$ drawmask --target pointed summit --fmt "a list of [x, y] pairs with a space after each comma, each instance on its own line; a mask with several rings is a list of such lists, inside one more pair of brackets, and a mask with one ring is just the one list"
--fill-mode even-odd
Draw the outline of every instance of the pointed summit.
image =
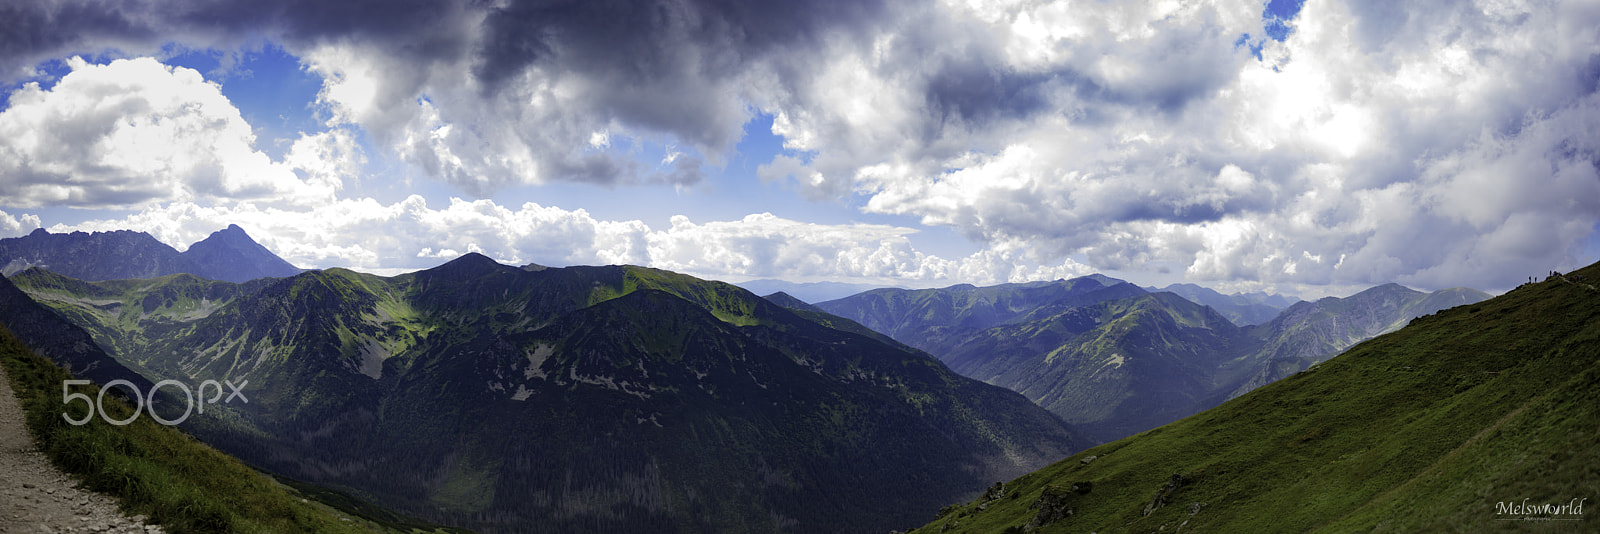
[[251, 238], [245, 230], [231, 223], [227, 228], [214, 232], [205, 239], [190, 246], [182, 255], [194, 265], [194, 274], [208, 278], [238, 283], [262, 277], [284, 277], [296, 275], [302, 270], [277, 256]]
[[796, 310], [802, 310], [822, 313], [826, 313], [822, 309], [795, 297], [783, 291], [775, 292], [762, 298], [781, 307]]
[[477, 252], [468, 252], [455, 259], [435, 267], [421, 271], [417, 275], [430, 279], [462, 281], [500, 272], [523, 272], [518, 268], [502, 264], [489, 257]]
[[434, 269], [443, 269], [480, 268], [491, 267], [495, 268], [506, 267], [483, 254], [476, 252], [469, 252]]

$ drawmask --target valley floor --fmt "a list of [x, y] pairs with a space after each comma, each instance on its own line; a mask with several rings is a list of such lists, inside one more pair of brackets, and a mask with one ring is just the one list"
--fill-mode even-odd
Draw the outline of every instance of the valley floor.
[[75, 481], [51, 465], [45, 455], [38, 451], [24, 424], [24, 413], [12, 389], [4, 369], [0, 367], [0, 533], [52, 533], [65, 532], [160, 533], [161, 527], [144, 525], [143, 516], [125, 517], [117, 510], [116, 501], [108, 496], [78, 488]]

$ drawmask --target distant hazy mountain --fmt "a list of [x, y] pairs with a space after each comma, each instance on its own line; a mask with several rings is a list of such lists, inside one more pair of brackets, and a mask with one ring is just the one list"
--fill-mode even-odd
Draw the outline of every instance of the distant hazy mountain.
[[1238, 326], [1245, 326], [1265, 323], [1278, 315], [1281, 311], [1300, 300], [1280, 295], [1257, 292], [1226, 295], [1205, 287], [1193, 284], [1182, 283], [1170, 285], [1164, 288], [1146, 288], [1152, 292], [1171, 292], [1198, 304], [1209, 306]]
[[191, 273], [212, 279], [233, 282], [242, 282], [258, 278], [291, 276], [299, 273], [300, 269], [282, 259], [249, 237], [245, 231], [236, 225], [229, 225], [226, 229], [215, 232], [205, 239], [190, 246], [182, 255], [193, 263], [198, 272]]
[[878, 289], [835, 300], [817, 303], [818, 307], [830, 313], [851, 319], [909, 345], [939, 356], [981, 331], [996, 326], [1026, 320], [1031, 316], [1044, 315], [1070, 308], [1146, 293], [1130, 283], [1098, 276], [1064, 280], [1000, 285], [981, 288], [966, 284], [937, 289], [908, 290], [904, 289]]
[[1492, 298], [1488, 293], [1468, 288], [1452, 288], [1425, 294], [1396, 284], [1386, 284], [1343, 298], [1328, 297], [1312, 302], [1299, 302], [1285, 310], [1271, 321], [1251, 328], [1251, 335], [1261, 341], [1260, 347], [1230, 366], [1237, 368], [1253, 370], [1253, 376], [1230, 392], [1231, 398], [1295, 373], [1327, 359], [1362, 341], [1402, 328], [1411, 320], [1457, 306], [1476, 303]]
[[187, 273], [216, 280], [241, 282], [257, 278], [293, 276], [301, 271], [257, 243], [236, 225], [231, 225], [194, 244], [183, 253], [145, 233], [123, 230], [108, 232], [52, 234], [41, 228], [24, 237], [0, 239], [0, 273], [9, 276], [31, 267], [39, 267], [72, 278], [91, 281], [126, 279], [145, 279], [181, 273]]
[[763, 298], [782, 307], [795, 311], [804, 311], [820, 313], [826, 313], [824, 310], [781, 291], [764, 296]]
[[822, 282], [798, 283], [772, 279], [759, 279], [733, 284], [759, 295], [766, 295], [778, 292], [782, 292], [808, 303], [815, 303], [840, 298], [881, 287], [873, 285], [835, 282]]
[[82, 280], [96, 280], [150, 278], [197, 270], [193, 263], [172, 247], [163, 243], [146, 233], [124, 230], [88, 233], [80, 232], [53, 234], [41, 228], [23, 237], [0, 239], [0, 274], [8, 276], [35, 266]]
[[940, 355], [956, 372], [1018, 391], [1068, 421], [1097, 444], [1159, 426], [1209, 407], [1217, 368], [1251, 344], [1244, 332], [1210, 308], [1196, 304], [1174, 294], [1162, 292], [1100, 302], [1035, 317], [1026, 322], [990, 328], [972, 336]]
[[[1083, 451], [1050, 467], [1006, 483], [967, 504], [947, 509], [915, 533], [1076, 532], [1318, 532], [1600, 531], [1592, 501], [1600, 488], [1593, 470], [1600, 461], [1600, 293], [1591, 282], [1600, 278], [1600, 263], [1563, 276], [1529, 284], [1495, 298], [1418, 319], [1402, 329], [1358, 345], [1328, 361], [1199, 414], [1130, 438]], [[1297, 314], [1360, 317], [1330, 310], [1340, 306], [1374, 311], [1414, 300], [1397, 288], [1385, 286], [1325, 305], [1306, 303]], [[1444, 292], [1436, 298], [1476, 298], [1473, 292]], [[1391, 325], [1374, 314], [1373, 324]]]
[[807, 310], [792, 311], [730, 285], [639, 267], [514, 268], [473, 253], [434, 269], [387, 278], [336, 269], [236, 284], [180, 275], [146, 281], [80, 282], [35, 268], [13, 278], [35, 298], [85, 326], [103, 346], [161, 378], [249, 380], [249, 404], [209, 407], [186, 428], [224, 451], [291, 477], [327, 485], [417, 516], [488, 532], [550, 531], [882, 532], [917, 523], [945, 504], [967, 498], [991, 483], [1041, 467], [1082, 446], [1068, 425], [1015, 392], [962, 377], [937, 361], [842, 318]]
[[1392, 285], [1380, 286], [1344, 299], [1330, 298], [1293, 305], [1265, 324], [1241, 329], [1217, 310], [1169, 292], [1151, 293], [1113, 279], [1086, 277], [1066, 281], [986, 287], [959, 286], [930, 290], [877, 290], [817, 305], [823, 309], [854, 320], [937, 357], [961, 374], [1018, 391], [1065, 419], [1095, 442], [1110, 441], [1176, 420], [1320, 362], [1358, 342], [1395, 329], [1414, 318], [1454, 306], [1480, 301], [1489, 296], [1476, 290], [1454, 289], [1427, 294]]
[[886, 335], [865, 326], [855, 321], [828, 313], [813, 305], [806, 303], [783, 292], [777, 292], [763, 298], [808, 320], [828, 327], [869, 337], [902, 350], [930, 358], [934, 357], [925, 352], [902, 343]]

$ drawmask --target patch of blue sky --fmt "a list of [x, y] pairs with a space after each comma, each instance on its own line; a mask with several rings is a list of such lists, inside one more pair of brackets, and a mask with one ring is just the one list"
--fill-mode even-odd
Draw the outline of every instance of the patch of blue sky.
[[93, 220], [115, 220], [124, 219], [140, 212], [135, 209], [86, 209], [69, 206], [38, 206], [27, 208], [6, 207], [0, 201], [0, 209], [5, 209], [13, 215], [29, 214], [39, 216], [42, 226], [48, 229], [59, 225], [70, 226], [78, 225]]
[[[218, 84], [222, 93], [237, 108], [256, 136], [255, 148], [277, 161], [281, 161], [301, 136], [327, 131], [326, 118], [316, 109], [316, 98], [322, 87], [322, 78], [306, 69], [298, 59], [276, 44], [265, 42], [256, 48], [230, 53], [213, 50], [168, 48], [164, 64], [195, 69], [209, 81]], [[429, 179], [415, 169], [375, 146], [371, 137], [361, 127], [348, 127], [366, 160], [358, 175], [345, 177], [345, 187], [340, 196], [348, 198], [370, 197], [382, 203], [398, 202], [415, 193], [433, 199], [462, 195], [447, 186]]]
[[231, 57], [214, 50], [174, 50], [164, 63], [196, 69], [208, 80], [219, 84], [222, 92], [240, 111], [241, 115], [251, 126], [257, 137], [256, 148], [276, 160], [281, 159], [303, 132], [310, 133], [324, 130], [325, 126], [313, 108], [316, 96], [321, 89], [322, 79], [303, 68], [299, 60], [279, 47], [269, 42], [254, 50], [247, 50]]
[[[982, 248], [949, 227], [924, 227], [916, 216], [866, 213], [858, 208], [866, 200], [858, 195], [839, 201], [806, 199], [791, 181], [766, 181], [758, 178], [758, 169], [780, 155], [802, 158], [806, 155], [783, 147], [783, 138], [771, 132], [773, 116], [759, 113], [744, 125], [744, 135], [721, 167], [705, 164], [703, 182], [684, 187], [661, 184], [609, 187], [567, 182], [517, 186], [494, 196], [497, 203], [513, 210], [528, 202], [570, 210], [581, 208], [597, 219], [615, 221], [640, 220], [656, 232], [670, 229], [673, 215], [686, 215], [693, 224], [739, 220], [751, 214], [769, 213], [780, 218], [825, 225], [876, 224], [917, 229], [907, 238], [916, 250], [948, 259], [964, 258]], [[630, 152], [644, 170], [669, 170], [660, 163], [666, 153], [663, 146], [615, 137], [609, 150]]]
[[[795, 193], [790, 184], [763, 181], [757, 175], [758, 168], [779, 154], [792, 152], [782, 148], [782, 138], [771, 133], [772, 116], [761, 113], [746, 123], [743, 136], [721, 166], [704, 163], [702, 182], [681, 187], [665, 184], [607, 187], [581, 183], [554, 181], [540, 185], [520, 186], [496, 195], [497, 199], [515, 199], [518, 205], [525, 201], [568, 209], [583, 208], [600, 220], [642, 220], [654, 230], [669, 229], [672, 215], [686, 215], [696, 224], [721, 220], [738, 220], [749, 214], [768, 212], [780, 217], [816, 222], [812, 215], [833, 215], [827, 219], [837, 220], [841, 212], [855, 212], [839, 203], [807, 201]], [[652, 142], [614, 136], [607, 151], [633, 158], [642, 172], [668, 172], [671, 168], [664, 162], [668, 147]], [[686, 157], [697, 157], [693, 150], [675, 146]]]
[[[23, 79], [13, 80], [0, 87], [0, 110], [9, 109], [10, 99], [13, 93], [29, 83], [37, 83], [41, 89], [48, 90], [54, 87], [60, 78], [71, 71], [66, 59], [54, 59], [34, 66], [34, 76]], [[86, 57], [85, 60], [93, 60]]]
[[[1262, 14], [1263, 28], [1266, 37], [1280, 42], [1285, 41], [1295, 30], [1291, 23], [1298, 16], [1306, 0], [1269, 0], [1265, 6]], [[1242, 46], [1248, 47], [1257, 60], [1262, 59], [1262, 50], [1265, 43], [1264, 39], [1254, 38], [1248, 33], [1240, 35], [1234, 44], [1235, 48]]]
[[1266, 6], [1262, 16], [1267, 36], [1280, 42], [1285, 40], [1293, 32], [1293, 28], [1290, 24], [1298, 15], [1306, 0], [1271, 0]]
[[1592, 229], [1583, 247], [1578, 263], [1578, 267], [1589, 265], [1600, 261], [1600, 223], [1596, 223]]

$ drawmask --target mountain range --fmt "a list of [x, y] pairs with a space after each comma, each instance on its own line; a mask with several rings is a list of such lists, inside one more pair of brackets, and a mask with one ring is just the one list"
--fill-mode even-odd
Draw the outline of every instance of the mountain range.
[[[1600, 431], [1600, 291], [1592, 281], [1600, 278], [1600, 263], [1523, 286], [1496, 298], [1419, 317], [1400, 330], [1363, 342], [1333, 358], [1177, 422], [1087, 450], [1037, 472], [992, 487], [976, 500], [948, 507], [917, 533], [1078, 532], [1348, 532], [1595, 531], [1600, 522], [1589, 501], [1600, 494]], [[1405, 292], [1383, 285], [1371, 297], [1387, 299]]]
[[241, 282], [264, 277], [285, 277], [300, 273], [300, 269], [283, 260], [255, 241], [238, 225], [230, 225], [181, 252], [146, 233], [130, 231], [51, 233], [41, 228], [23, 237], [0, 239], [0, 273], [9, 276], [31, 267], [39, 267], [76, 279], [92, 281], [126, 279], [146, 279], [181, 273], [188, 273], [215, 280]]
[[830, 281], [799, 283], [773, 279], [758, 279], [736, 283], [736, 285], [759, 295], [765, 295], [782, 292], [809, 303], [836, 299], [878, 288], [881, 286], [855, 283], [834, 282]]
[[1095, 443], [1103, 443], [1175, 421], [1320, 362], [1358, 342], [1403, 326], [1411, 319], [1454, 306], [1482, 301], [1489, 295], [1471, 289], [1450, 289], [1426, 294], [1392, 284], [1376, 287], [1352, 296], [1297, 303], [1264, 324], [1240, 327], [1216, 310], [1169, 292], [1153, 292], [1101, 275], [1074, 279], [979, 288], [968, 285], [922, 290], [877, 290], [815, 305], [821, 309], [858, 322], [937, 356], [958, 373], [1017, 391], [1071, 423]]
[[1144, 290], [1131, 284], [1099, 275], [1073, 279], [980, 287], [964, 284], [939, 289], [914, 290], [881, 288], [834, 300], [817, 303], [816, 307], [826, 312], [850, 319], [909, 345], [936, 355], [944, 354], [970, 337], [990, 328], [1021, 321], [1032, 315], [1064, 310], [1103, 301], [1144, 294]]
[[958, 375], [934, 358], [847, 320], [816, 311], [791, 311], [734, 286], [651, 269], [625, 266], [522, 269], [471, 254], [436, 268], [388, 278], [335, 269], [233, 283], [179, 273], [145, 280], [82, 281], [34, 267], [13, 275], [9, 281], [87, 334], [116, 361], [153, 379], [244, 381], [249, 403], [212, 404], [183, 427], [209, 443], [264, 469], [346, 492], [410, 515], [487, 532], [643, 531], [880, 532], [920, 522], [941, 505], [973, 496], [987, 483], [1035, 470], [1087, 445], [1070, 426], [1019, 394]]
[[1241, 326], [1260, 324], [1272, 319], [1284, 309], [1300, 301], [1300, 299], [1281, 295], [1258, 292], [1226, 295], [1209, 288], [1189, 283], [1170, 284], [1164, 288], [1146, 287], [1149, 292], [1168, 292], [1176, 294], [1192, 302], [1211, 307], [1236, 325]]
[[[0, 242], [11, 280], [0, 280], [0, 321], [26, 343], [77, 374], [102, 382], [126, 378], [146, 392], [155, 379], [250, 381], [249, 404], [209, 406], [184, 429], [259, 467], [354, 495], [415, 517], [492, 532], [596, 530], [707, 531], [881, 531], [919, 522], [942, 503], [974, 497], [989, 481], [1014, 477], [1086, 447], [1145, 432], [1305, 372], [1354, 345], [1452, 307], [1480, 303], [1489, 295], [1461, 287], [1426, 294], [1388, 283], [1348, 297], [1305, 302], [1268, 294], [1225, 294], [1183, 283], [1154, 291], [1101, 275], [1047, 282], [918, 290], [878, 289], [815, 304], [781, 291], [762, 298], [735, 286], [642, 267], [509, 267], [473, 253], [434, 269], [385, 278], [339, 269], [301, 272], [231, 226], [179, 253], [142, 232], [35, 234]], [[128, 262], [92, 262], [92, 249], [128, 252]], [[152, 408], [176, 416], [172, 393], [165, 390]]]

